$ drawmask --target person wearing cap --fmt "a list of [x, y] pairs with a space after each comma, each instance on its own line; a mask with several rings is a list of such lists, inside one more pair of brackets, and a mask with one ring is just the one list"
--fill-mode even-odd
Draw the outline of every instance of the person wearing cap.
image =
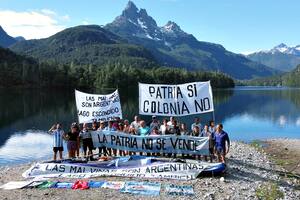
[[150, 124], [150, 131], [151, 133], [153, 129], [156, 128], [157, 128], [158, 131], [160, 127], [160, 124], [156, 117], [157, 116], [152, 116], [152, 122]]

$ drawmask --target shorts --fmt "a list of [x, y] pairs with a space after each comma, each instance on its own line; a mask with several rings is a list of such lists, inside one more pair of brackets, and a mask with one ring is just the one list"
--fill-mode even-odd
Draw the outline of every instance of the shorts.
[[59, 151], [63, 151], [63, 147], [53, 147], [53, 152], [56, 153]]
[[216, 146], [216, 150], [217, 154], [225, 155], [225, 148], [221, 146]]
[[94, 147], [93, 148], [93, 143], [92, 138], [87, 138], [82, 140], [83, 146], [83, 150], [86, 151], [87, 151], [87, 147], [89, 150], [90, 151], [92, 151]]
[[77, 141], [68, 141], [67, 143], [67, 147], [68, 151], [73, 151], [77, 150]]

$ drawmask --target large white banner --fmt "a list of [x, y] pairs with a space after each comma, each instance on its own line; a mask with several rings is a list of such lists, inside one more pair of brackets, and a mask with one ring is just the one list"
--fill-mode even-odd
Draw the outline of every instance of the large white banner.
[[143, 165], [136, 164], [136, 166], [129, 167], [129, 166], [124, 167], [102, 166], [95, 164], [92, 165], [76, 163], [65, 163], [61, 164], [57, 163], [36, 163], [29, 169], [22, 174], [23, 177], [28, 178], [34, 178], [32, 177], [41, 178], [90, 178], [104, 176], [138, 177], [141, 178], [159, 178], [166, 179], [189, 180], [194, 179], [207, 167], [212, 164], [208, 163], [190, 163], [168, 162], [154, 163]]
[[122, 113], [119, 94], [118, 95], [118, 90], [110, 94], [105, 95], [91, 94], [81, 92], [77, 90], [75, 90], [75, 95], [77, 110], [77, 112], [79, 123], [90, 123], [94, 121], [95, 120], [100, 121], [107, 121], [112, 120], [118, 116], [121, 120], [122, 118]]
[[178, 136], [174, 135], [154, 135], [142, 136], [134, 135], [112, 131], [92, 131], [92, 138], [94, 147], [104, 147], [122, 150], [136, 152], [159, 153], [179, 153], [195, 155], [209, 155], [209, 137]]
[[196, 82], [177, 85], [170, 85], [148, 84], [139, 83], [139, 113], [143, 115], [175, 116], [184, 116], [188, 115], [205, 113], [214, 111], [212, 90], [211, 88], [210, 81], [205, 82]]

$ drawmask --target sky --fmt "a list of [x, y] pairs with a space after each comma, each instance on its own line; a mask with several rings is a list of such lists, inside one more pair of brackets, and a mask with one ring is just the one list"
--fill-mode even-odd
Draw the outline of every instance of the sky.
[[[226, 49], [236, 53], [242, 53], [246, 54], [257, 51], [270, 49], [279, 44], [284, 43], [290, 46], [295, 46], [300, 44], [300, 0], [132, 0], [138, 8], [145, 8], [150, 16], [154, 18], [159, 26], [163, 26], [170, 20], [175, 22], [186, 32], [193, 34], [198, 40], [216, 43], [223, 45]], [[9, 35], [14, 36], [22, 36], [28, 39], [44, 38], [54, 34], [66, 28], [79, 25], [95, 24], [104, 25], [113, 21], [116, 16], [120, 15], [129, 0], [88, 0], [84, 1], [80, 0], [0, 0], [0, 24]]]

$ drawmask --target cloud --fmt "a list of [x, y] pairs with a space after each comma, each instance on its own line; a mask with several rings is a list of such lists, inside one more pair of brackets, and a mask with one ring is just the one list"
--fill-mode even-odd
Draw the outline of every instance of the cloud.
[[11, 10], [0, 10], [0, 17], [1, 25], [8, 34], [15, 37], [18, 36], [22, 36], [28, 39], [35, 39], [48, 37], [64, 29], [65, 29], [65, 25], [61, 22], [69, 21], [70, 19], [69, 15], [60, 16], [55, 12], [51, 10], [47, 9], [43, 9], [39, 11], [34, 11], [18, 12]]

